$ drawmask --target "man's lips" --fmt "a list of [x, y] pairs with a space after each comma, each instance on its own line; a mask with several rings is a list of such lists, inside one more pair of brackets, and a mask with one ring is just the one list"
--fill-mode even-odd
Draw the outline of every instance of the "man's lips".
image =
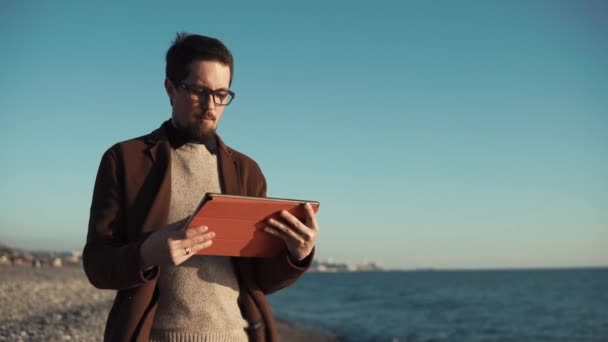
[[200, 116], [196, 118], [198, 119], [197, 120], [203, 121], [207, 121], [211, 122], [215, 121], [215, 118], [208, 116]]

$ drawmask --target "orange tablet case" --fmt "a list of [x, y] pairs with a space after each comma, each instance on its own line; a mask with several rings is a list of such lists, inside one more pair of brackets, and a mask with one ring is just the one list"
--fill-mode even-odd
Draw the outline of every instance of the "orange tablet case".
[[286, 210], [305, 223], [306, 214], [303, 203], [310, 203], [316, 213], [319, 207], [319, 202], [315, 201], [274, 198], [263, 198], [227, 195], [212, 193], [207, 193], [199, 205], [186, 227], [190, 228], [204, 225], [208, 227], [208, 231], [216, 233], [211, 246], [198, 252], [199, 255], [213, 255], [251, 257], [271, 257], [279, 255], [285, 248], [284, 242], [279, 238], [264, 231], [267, 219], [272, 217], [276, 219], [280, 218], [279, 214], [281, 210]]

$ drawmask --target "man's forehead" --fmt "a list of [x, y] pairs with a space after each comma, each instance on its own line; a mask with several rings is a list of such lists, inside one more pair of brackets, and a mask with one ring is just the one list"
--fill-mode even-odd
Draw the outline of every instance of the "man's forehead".
[[190, 82], [199, 84], [214, 88], [228, 88], [230, 83], [230, 68], [229, 66], [218, 61], [208, 61], [204, 60], [202, 61], [197, 61], [192, 63], [190, 67], [190, 73], [188, 79]]

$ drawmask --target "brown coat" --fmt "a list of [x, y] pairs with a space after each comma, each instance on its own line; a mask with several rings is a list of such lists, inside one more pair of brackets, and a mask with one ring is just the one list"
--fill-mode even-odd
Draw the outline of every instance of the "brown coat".
[[[166, 121], [160, 128], [145, 136], [116, 144], [103, 154], [96, 180], [90, 214], [87, 241], [83, 253], [84, 270], [90, 282], [97, 288], [118, 290], [116, 297], [108, 318], [104, 336], [105, 341], [148, 341], [158, 298], [157, 287], [158, 267], [145, 274], [140, 269], [140, 245], [149, 234], [167, 224], [171, 186], [170, 147], [178, 143]], [[250, 325], [249, 333], [251, 341], [277, 341], [278, 337], [271, 310], [264, 296], [294, 283], [306, 270], [312, 260], [312, 254], [300, 265], [294, 265], [286, 255], [270, 259], [252, 258], [233, 258], [240, 284], [239, 305], [244, 316]], [[263, 174], [255, 161], [225, 145], [218, 136], [218, 161], [222, 193], [261, 197], [266, 196], [266, 184]]]

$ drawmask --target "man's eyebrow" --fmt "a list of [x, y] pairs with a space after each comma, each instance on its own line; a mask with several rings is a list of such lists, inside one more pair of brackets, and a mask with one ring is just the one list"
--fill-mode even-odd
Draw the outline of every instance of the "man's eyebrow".
[[202, 88], [204, 88], [209, 89], [213, 91], [229, 91], [229, 88], [224, 88], [224, 87], [216, 89], [212, 89], [212, 88], [204, 84], [200, 84], [196, 83], [192, 85], [195, 87]]

